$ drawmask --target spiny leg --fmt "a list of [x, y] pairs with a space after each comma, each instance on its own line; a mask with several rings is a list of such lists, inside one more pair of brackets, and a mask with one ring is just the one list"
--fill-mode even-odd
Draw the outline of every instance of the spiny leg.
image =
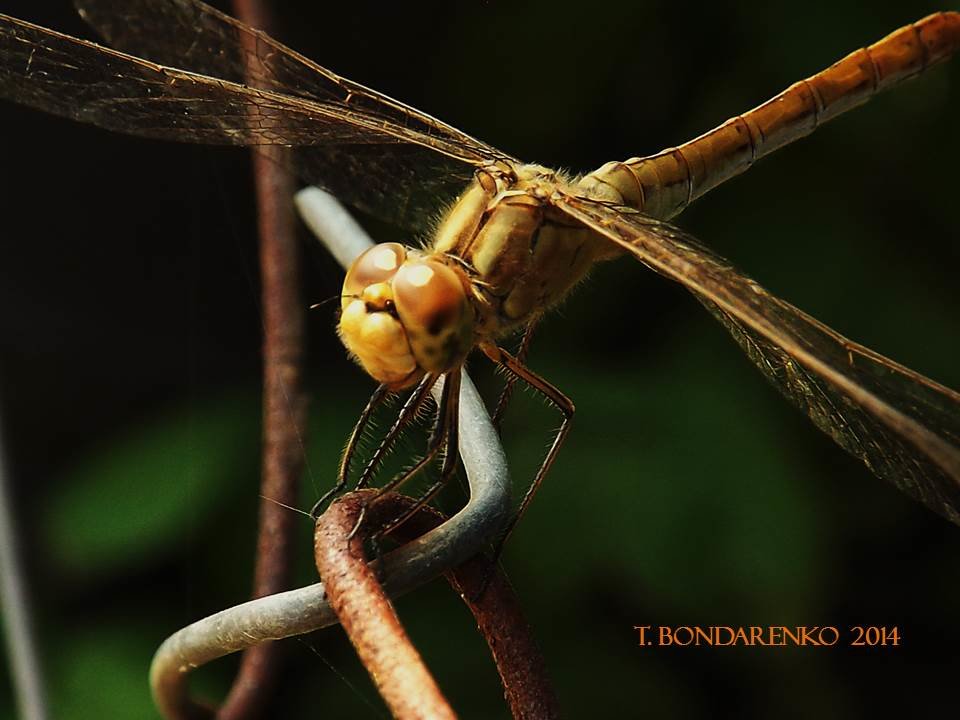
[[430, 501], [449, 480], [457, 469], [459, 454], [459, 406], [461, 379], [461, 369], [447, 373], [438, 416], [438, 424], [430, 441], [427, 453], [415, 466], [395, 478], [380, 490], [380, 495], [399, 486], [428, 463], [445, 444], [445, 448], [439, 479], [423, 493], [412, 506], [378, 533], [377, 537], [385, 536], [408, 520]]
[[[494, 427], [500, 432], [501, 427], [502, 417], [512, 396], [513, 390], [517, 380], [517, 376], [511, 373], [507, 376], [504, 387], [498, 400], [492, 419]], [[534, 331], [536, 326], [539, 321], [539, 317], [534, 317], [527, 325], [525, 329], [517, 352], [516, 359], [520, 364], [525, 364]]]
[[[380, 463], [392, 447], [402, 431], [415, 417], [440, 375], [436, 374], [428, 374], [420, 381], [404, 403], [396, 419], [362, 472], [355, 489], [359, 490], [367, 486]], [[361, 509], [354, 527], [348, 535], [347, 540], [352, 539], [363, 523], [366, 517], [366, 503]], [[417, 470], [423, 466], [418, 462]]]
[[341, 457], [338, 473], [338, 478], [334, 487], [326, 493], [315, 503], [310, 512], [311, 516], [315, 519], [319, 516], [320, 510], [330, 498], [340, 493], [346, 486], [350, 468], [359, 440], [374, 411], [388, 395], [389, 391], [386, 384], [380, 384], [371, 396], [356, 423]]
[[[448, 450], [442, 466], [440, 485], [449, 478], [456, 466], [456, 461], [450, 462], [450, 438], [453, 437], [453, 452], [457, 454], [457, 442], [461, 372], [459, 369], [447, 374], [439, 404], [437, 422], [430, 436], [426, 452], [412, 466], [398, 474], [379, 489], [370, 502], [374, 502], [384, 494], [395, 489], [419, 472], [431, 462], [447, 441]], [[403, 523], [429, 501], [428, 497], [423, 502], [419, 501], [399, 518], [390, 524], [388, 528], [377, 533], [371, 538], [374, 542], [388, 532]], [[348, 537], [352, 537], [358, 531], [366, 517], [367, 503], [361, 508], [356, 524]], [[427, 493], [436, 492], [432, 487]]]
[[422, 379], [404, 403], [396, 419], [365, 467], [356, 485], [356, 489], [361, 489], [367, 486], [380, 463], [390, 450], [402, 431], [415, 417], [420, 408], [426, 400], [427, 396], [439, 377], [437, 374], [429, 374]]
[[543, 396], [562, 413], [563, 419], [550, 447], [530, 486], [527, 490], [515, 515], [510, 521], [503, 532], [495, 548], [494, 564], [498, 558], [507, 540], [526, 510], [552, 464], [569, 431], [575, 411], [574, 403], [552, 384], [529, 369], [503, 349], [491, 344], [480, 346], [484, 353], [493, 361], [499, 364], [518, 379], [522, 380]]
[[338, 472], [338, 485], [341, 489], [346, 485], [354, 454], [362, 432], [376, 407], [389, 395], [388, 385], [382, 384], [375, 390], [352, 432], [342, 456]]

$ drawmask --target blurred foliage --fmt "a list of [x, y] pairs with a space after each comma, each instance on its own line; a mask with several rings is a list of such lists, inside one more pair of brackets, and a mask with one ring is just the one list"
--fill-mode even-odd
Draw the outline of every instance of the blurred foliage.
[[150, 656], [146, 652], [153, 635], [132, 620], [121, 624], [99, 623], [85, 631], [71, 635], [63, 653], [53, 657], [51, 668], [54, 677], [52, 710], [56, 717], [71, 718], [148, 717], [156, 714], [149, 693], [144, 692], [143, 669]]
[[[924, 715], [944, 705], [955, 679], [939, 657], [959, 641], [954, 617], [960, 532], [868, 474], [785, 403], [687, 294], [627, 260], [599, 268], [538, 330], [530, 365], [571, 395], [579, 411], [569, 442], [506, 551], [505, 564], [535, 627], [568, 717], [860, 717], [884, 711]], [[174, 629], [248, 597], [255, 538], [258, 465], [260, 331], [253, 213], [245, 154], [123, 138], [4, 104], [0, 110], [11, 138], [0, 173], [0, 210], [6, 222], [0, 258], [0, 388], [55, 710], [64, 718], [150, 717], [147, 670], [153, 650]], [[276, 0], [282, 39], [336, 71], [396, 96], [522, 158], [580, 170], [684, 141], [936, 7], [895, 2], [808, 4], [715, 3], [702, 8], [656, 0], [592, 5], [459, 3], [438, 12], [410, 4], [345, 6]], [[689, 210], [680, 223], [773, 290], [847, 335], [958, 388], [956, 158], [960, 158], [960, 65], [954, 62], [860, 109], [768, 160]], [[462, 717], [505, 717], [496, 674], [468, 613], [440, 582], [399, 600], [402, 619]], [[338, 346], [329, 312], [311, 315], [309, 364], [313, 394], [301, 508], [307, 508], [332, 481], [339, 451], [371, 387]], [[340, 631], [290, 641], [276, 717], [384, 717], [386, 712]], [[906, 641], [901, 649], [639, 649], [632, 626], [637, 625], [897, 625]], [[538, 464], [558, 418], [538, 400], [519, 392], [504, 433], [518, 495]], [[66, 3], [4, 5], [3, 11], [76, 34], [89, 34]], [[310, 303], [337, 294], [340, 271], [308, 241], [305, 273]], [[234, 657], [197, 672], [197, 692], [221, 698], [236, 665]], [[309, 522], [303, 519], [297, 582], [313, 582]], [[470, 364], [487, 397], [495, 398], [498, 384], [480, 360]], [[0, 717], [12, 714], [9, 687], [1, 686]]]
[[193, 404], [129, 429], [104, 447], [97, 449], [88, 461], [79, 460], [60, 483], [61, 490], [51, 498], [43, 518], [46, 551], [63, 564], [58, 570], [80, 577], [112, 573], [151, 559], [181, 539], [195, 533], [201, 520], [215, 509], [238, 477], [247, 477], [258, 462], [256, 416], [257, 406], [252, 397], [242, 401], [233, 398]]

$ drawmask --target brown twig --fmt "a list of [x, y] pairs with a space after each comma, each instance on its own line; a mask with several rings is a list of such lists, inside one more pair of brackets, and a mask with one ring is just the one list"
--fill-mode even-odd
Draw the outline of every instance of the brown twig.
[[559, 703], [549, 680], [544, 660], [530, 628], [523, 615], [520, 604], [505, 574], [481, 555], [465, 563], [446, 575], [473, 614], [494, 658], [513, 717], [524, 720], [550, 720], [560, 717]]
[[[369, 506], [360, 532], [353, 533], [360, 511], [377, 491], [361, 491], [339, 498], [318, 521], [315, 536], [315, 560], [333, 607], [392, 713], [398, 718], [449, 717], [455, 716], [400, 624], [397, 615], [363, 555], [363, 537], [410, 508], [415, 501], [399, 494], [388, 494]], [[469, 606], [493, 654], [514, 718], [558, 718], [558, 704], [547, 679], [544, 662], [508, 582], [501, 572], [495, 571], [484, 558], [478, 557], [445, 574]], [[430, 508], [423, 508], [395, 532], [404, 540], [437, 526], [444, 519]]]
[[[303, 460], [302, 438], [305, 421], [306, 400], [301, 384], [301, 364], [303, 340], [303, 304], [300, 296], [299, 257], [292, 204], [293, 185], [290, 176], [272, 156], [284, 152], [282, 148], [268, 147], [253, 153], [260, 245], [261, 285], [264, 334], [263, 355], [263, 456], [258, 538], [253, 597], [262, 597], [287, 589], [289, 581], [294, 515], [283, 507], [295, 505]], [[263, 643], [246, 650], [230, 693], [218, 713], [220, 720], [236, 720], [259, 715], [277, 676], [279, 645]], [[262, 29], [268, 24], [266, 9], [256, 0], [233, 0], [234, 13], [245, 23]]]
[[451, 719], [456, 717], [420, 656], [403, 629], [391, 603], [364, 556], [363, 542], [369, 528], [391, 519], [384, 511], [390, 509], [387, 503], [374, 503], [367, 508], [367, 520], [357, 533], [353, 531], [366, 503], [373, 494], [357, 492], [335, 500], [318, 520], [315, 532], [315, 560], [330, 603], [393, 716], [399, 720], [411, 720], [423, 718]]
[[[523, 615], [520, 604], [504, 572], [481, 554], [446, 572], [445, 576], [471, 611], [494, 659], [513, 718], [525, 720], [549, 720], [560, 717], [559, 704], [549, 679], [545, 663], [531, 629]], [[390, 535], [401, 542], [426, 532], [444, 519], [431, 508], [427, 507]], [[398, 494], [399, 505], [395, 512], [399, 513], [411, 500]]]

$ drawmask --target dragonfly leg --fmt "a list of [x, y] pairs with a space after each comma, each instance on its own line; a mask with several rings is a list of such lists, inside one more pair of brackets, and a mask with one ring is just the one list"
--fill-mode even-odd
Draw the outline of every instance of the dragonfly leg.
[[405, 402], [393, 424], [363, 470], [355, 488], [361, 489], [367, 486], [380, 463], [391, 449], [402, 431], [415, 417], [426, 400], [431, 389], [440, 376], [436, 374], [429, 374], [422, 379]]
[[351, 463], [360, 438], [374, 411], [388, 395], [389, 391], [386, 384], [380, 384], [371, 396], [354, 427], [340, 461], [337, 481], [334, 487], [326, 493], [315, 503], [310, 512], [311, 516], [315, 519], [319, 516], [321, 510], [330, 498], [340, 493], [346, 487]]
[[[414, 419], [440, 375], [426, 375], [406, 400], [392, 426], [365, 467], [355, 489], [360, 489], [368, 485], [378, 465], [389, 451], [404, 427]], [[401, 474], [399, 482], [396, 477], [376, 494], [378, 498], [386, 489], [391, 489], [426, 465], [437, 451], [430, 452], [409, 471]], [[365, 503], [361, 508], [354, 526], [347, 536], [348, 540], [352, 539], [365, 520], [367, 507]], [[436, 436], [436, 429], [431, 437]]]
[[523, 381], [546, 398], [555, 407], [562, 413], [563, 419], [547, 453], [531, 484], [527, 490], [516, 513], [503, 532], [495, 548], [494, 564], [498, 558], [507, 540], [526, 510], [552, 464], [569, 431], [575, 411], [574, 403], [557, 388], [543, 378], [532, 371], [503, 349], [492, 345], [484, 345], [481, 349], [490, 359], [499, 364], [518, 379]]
[[[510, 400], [516, 383], [518, 378], [515, 374], [511, 373], [507, 375], [504, 387], [498, 400], [492, 419], [493, 424], [499, 433], [503, 415]], [[527, 324], [517, 352], [516, 359], [520, 364], [525, 364], [534, 331], [540, 317], [536, 317]]]
[[394, 478], [379, 490], [378, 496], [396, 488], [428, 464], [443, 447], [444, 452], [440, 476], [416, 501], [412, 506], [378, 533], [377, 537], [385, 536], [407, 521], [429, 502], [454, 474], [458, 465], [459, 451], [459, 403], [461, 380], [461, 371], [458, 369], [447, 374], [440, 405], [437, 425], [428, 445], [427, 452], [414, 466]]

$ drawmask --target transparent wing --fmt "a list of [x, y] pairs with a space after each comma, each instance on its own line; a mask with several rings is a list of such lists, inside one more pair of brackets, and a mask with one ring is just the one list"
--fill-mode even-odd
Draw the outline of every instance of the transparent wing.
[[[494, 160], [513, 162], [510, 158], [433, 119], [365, 88], [341, 79], [268, 38], [200, 4], [180, 1], [171, 3], [87, 3], [106, 13], [107, 6], [116, 10], [124, 23], [138, 28], [136, 11], [147, 13], [168, 4], [172, 9], [204, 11], [203, 16], [220, 20], [222, 46], [204, 45], [207, 54], [225, 57], [224, 78], [171, 68], [0, 14], [0, 95], [36, 108], [120, 132], [156, 138], [212, 144], [294, 146], [294, 168], [305, 181], [325, 186], [358, 206], [406, 226], [420, 226], [425, 207], [434, 210], [468, 181], [474, 168]], [[295, 95], [289, 85], [312, 77], [314, 90]], [[245, 85], [236, 65], [249, 61], [254, 88]], [[193, 36], [194, 48], [213, 41], [214, 35]], [[158, 31], [154, 46], [179, 36]], [[212, 60], [197, 67], [214, 71]]]
[[326, 103], [340, 104], [431, 137], [441, 139], [467, 150], [475, 156], [502, 156], [495, 149], [434, 118], [391, 98], [337, 75], [265, 34], [198, 0], [73, 0], [78, 12], [115, 49], [162, 64], [279, 93]]
[[340, 105], [459, 149], [459, 157], [471, 160], [470, 166], [450, 160], [449, 154], [436, 154], [437, 145], [408, 144], [387, 146], [362, 142], [337, 145], [323, 144], [300, 148], [291, 156], [295, 172], [307, 182], [325, 187], [339, 198], [401, 226], [423, 230], [443, 205], [452, 200], [472, 177], [472, 166], [479, 160], [499, 160], [512, 164], [518, 161], [447, 124], [395, 100], [339, 76], [257, 30], [197, 0], [73, 0], [81, 15], [115, 48], [169, 66], [291, 96]]
[[612, 206], [560, 193], [552, 201], [558, 210], [615, 242], [653, 270], [684, 285], [725, 326], [765, 376], [821, 429], [851, 454], [863, 461], [874, 474], [887, 480], [949, 520], [960, 525], [960, 394], [845, 338], [769, 292], [678, 229], [628, 208]]

